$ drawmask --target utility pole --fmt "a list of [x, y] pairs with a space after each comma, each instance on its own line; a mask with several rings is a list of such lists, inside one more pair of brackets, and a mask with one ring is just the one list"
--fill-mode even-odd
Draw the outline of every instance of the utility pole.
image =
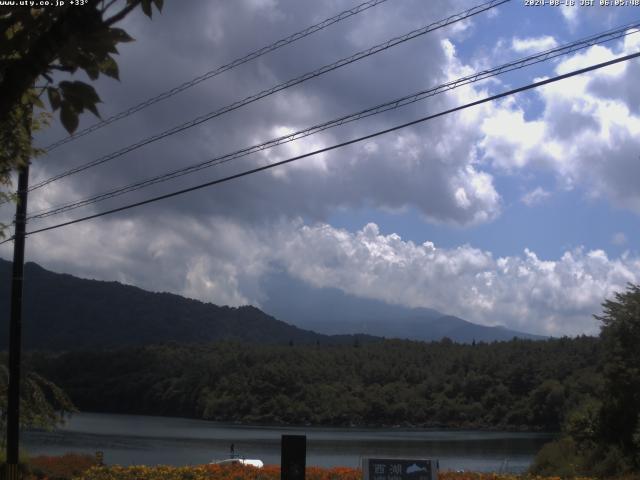
[[6, 470], [6, 480], [18, 480], [19, 476], [18, 468], [19, 460], [19, 417], [21, 350], [22, 304], [26, 221], [29, 165], [28, 157], [24, 165], [19, 169], [16, 212], [15, 221], [14, 247], [11, 295], [10, 333], [9, 340], [9, 379], [7, 417]]

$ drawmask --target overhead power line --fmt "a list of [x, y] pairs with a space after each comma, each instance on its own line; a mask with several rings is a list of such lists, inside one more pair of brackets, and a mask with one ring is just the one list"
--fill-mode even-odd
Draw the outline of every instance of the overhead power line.
[[49, 152], [60, 146], [100, 129], [108, 125], [133, 114], [207, 80], [243, 64], [311, 35], [332, 25], [387, 1], [388, 0], [369, 0], [354, 7], [290, 35], [271, 44], [249, 53], [228, 63], [148, 99], [138, 104], [98, 122], [69, 136], [63, 138], [47, 146], [45, 150]]
[[80, 172], [109, 161], [149, 144], [174, 134], [178, 133], [229, 112], [290, 87], [297, 85], [306, 81], [360, 60], [430, 32], [460, 21], [508, 2], [512, 0], [491, 0], [439, 21], [391, 39], [387, 41], [287, 81], [216, 110], [142, 140], [109, 154], [46, 179], [30, 187], [30, 191], [40, 188], [60, 179]]
[[536, 64], [595, 45], [611, 41], [640, 31], [640, 20], [639, 20], [573, 42], [482, 71], [424, 90], [399, 98], [326, 122], [223, 155], [186, 167], [178, 169], [141, 181], [80, 200], [32, 213], [27, 219], [40, 219], [66, 212], [141, 189], [159, 183], [171, 180], [207, 168], [222, 164], [279, 145], [291, 142], [328, 129], [411, 104], [456, 88], [515, 70]]
[[[119, 207], [102, 212], [27, 232], [27, 236], [64, 227], [141, 206], [188, 193], [211, 186], [223, 183], [269, 169], [360, 142], [449, 114], [511, 95], [536, 88], [568, 78], [640, 57], [640, 51], [628, 55], [563, 74], [494, 95], [450, 109], [364, 136], [310, 152], [264, 166], [258, 167], [229, 176], [204, 183], [194, 186]], [[0, 243], [5, 243], [13, 239], [13, 237]]]

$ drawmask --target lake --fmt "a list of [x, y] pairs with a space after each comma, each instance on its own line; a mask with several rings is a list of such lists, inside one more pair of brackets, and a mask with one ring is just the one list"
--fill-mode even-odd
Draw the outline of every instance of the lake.
[[507, 472], [521, 472], [526, 469], [541, 446], [552, 438], [550, 434], [410, 429], [237, 426], [205, 421], [179, 418], [88, 413], [77, 413], [59, 430], [51, 432], [32, 431], [22, 433], [22, 443], [30, 455], [48, 454], [55, 455], [72, 452], [93, 454], [97, 451], [103, 451], [105, 464], [183, 465], [200, 464], [227, 457], [231, 443], [235, 444], [235, 452], [249, 458], [258, 458], [269, 464], [280, 464], [280, 438], [282, 434], [307, 434], [307, 465], [357, 467], [362, 456], [402, 457], [439, 459], [441, 469]]

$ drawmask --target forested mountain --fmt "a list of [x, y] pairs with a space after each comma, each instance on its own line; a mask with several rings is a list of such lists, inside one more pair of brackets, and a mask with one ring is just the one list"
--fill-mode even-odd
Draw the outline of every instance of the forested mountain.
[[[108, 348], [126, 345], [144, 345], [175, 341], [188, 343], [228, 340], [283, 344], [294, 343], [314, 344], [318, 343], [351, 344], [377, 340], [372, 335], [423, 340], [439, 340], [445, 336], [460, 342], [506, 340], [515, 337], [534, 337], [502, 328], [476, 325], [455, 317], [447, 317], [434, 310], [414, 309], [388, 305], [382, 302], [351, 297], [335, 289], [319, 289], [317, 296], [306, 287], [283, 284], [276, 278], [268, 285], [269, 295], [290, 301], [286, 323], [252, 306], [234, 308], [206, 303], [167, 293], [155, 293], [119, 283], [81, 279], [70, 275], [50, 272], [34, 263], [26, 263], [25, 270], [23, 341], [26, 348], [62, 350], [84, 348]], [[0, 260], [0, 312], [0, 345], [7, 345], [11, 262]], [[322, 334], [304, 329], [300, 326], [321, 330]], [[272, 307], [283, 302], [271, 301]]]
[[[208, 342], [225, 339], [265, 343], [342, 343], [365, 342], [373, 339], [367, 336], [328, 336], [301, 329], [278, 320], [251, 306], [237, 308], [213, 305], [167, 293], [155, 293], [118, 283], [82, 279], [69, 275], [50, 272], [34, 263], [26, 263], [25, 270], [23, 344], [26, 348], [60, 350], [91, 348], [109, 348], [126, 345], [141, 345], [168, 342]], [[10, 279], [11, 263], [0, 259], [0, 301], [0, 344], [6, 349], [8, 334]]]
[[363, 425], [402, 425], [541, 430], [558, 431], [568, 412], [601, 390], [602, 375], [599, 370], [600, 342], [596, 337], [539, 341], [517, 340], [487, 344], [463, 345], [446, 341], [427, 343], [395, 340], [351, 346], [311, 345], [275, 346], [223, 342], [209, 345], [161, 345], [96, 352], [70, 352], [62, 354], [31, 354], [30, 363], [35, 369], [63, 387], [80, 409], [103, 412], [182, 416], [223, 421], [270, 424]]

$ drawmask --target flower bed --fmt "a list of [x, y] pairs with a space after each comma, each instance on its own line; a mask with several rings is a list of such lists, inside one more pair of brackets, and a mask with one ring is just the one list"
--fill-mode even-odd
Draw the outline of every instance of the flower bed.
[[81, 475], [92, 467], [96, 466], [96, 457], [88, 455], [69, 453], [61, 456], [38, 456], [29, 459], [26, 478], [36, 480], [40, 479], [55, 480], [67, 480]]
[[[167, 466], [149, 467], [144, 466], [126, 467], [115, 466], [109, 467], [93, 467], [78, 478], [82, 480], [123, 480], [127, 479], [148, 480], [280, 480], [280, 467], [270, 465], [260, 469], [252, 467], [236, 465], [203, 465], [190, 467], [171, 467]], [[308, 467], [306, 471], [306, 480], [360, 480], [362, 476], [360, 469], [341, 467], [330, 468]], [[556, 477], [542, 477], [507, 475], [467, 472], [442, 472], [438, 476], [442, 480], [561, 480]]]
[[[29, 460], [29, 473], [25, 478], [29, 480], [195, 480], [280, 480], [280, 466], [268, 465], [262, 468], [238, 465], [207, 465], [178, 467], [168, 466], [97, 466], [95, 457], [87, 455], [67, 454], [59, 457], [39, 456]], [[439, 480], [561, 480], [557, 477], [537, 477], [526, 475], [503, 475], [488, 473], [464, 472], [454, 472], [444, 471], [439, 474]], [[325, 468], [309, 466], [306, 470], [306, 480], [361, 480], [362, 474], [360, 469], [343, 467]], [[630, 476], [620, 480], [640, 480], [639, 477]], [[587, 478], [574, 480], [592, 480]]]

